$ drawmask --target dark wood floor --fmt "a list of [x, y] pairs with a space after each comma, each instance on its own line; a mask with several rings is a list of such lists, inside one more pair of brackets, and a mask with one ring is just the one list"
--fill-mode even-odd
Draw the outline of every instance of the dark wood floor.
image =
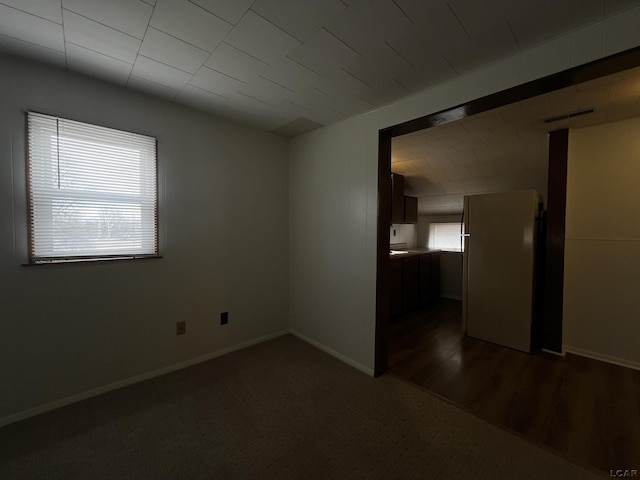
[[540, 445], [546, 446], [564, 457], [592, 466], [609, 474], [611, 470], [637, 470], [640, 477], [640, 371], [630, 369], [570, 354], [563, 358], [542, 352], [527, 354], [464, 336], [461, 331], [461, 302], [441, 299], [435, 305], [392, 321], [389, 354], [389, 372], [445, 398], [491, 423], [519, 433]]

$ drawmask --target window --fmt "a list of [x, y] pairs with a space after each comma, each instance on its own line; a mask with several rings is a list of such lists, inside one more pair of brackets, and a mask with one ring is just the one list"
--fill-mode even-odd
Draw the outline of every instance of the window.
[[28, 161], [30, 257], [31, 264], [89, 259], [131, 258], [158, 255], [157, 231], [157, 181], [156, 142], [154, 138], [36, 113], [28, 112]]
[[431, 223], [429, 233], [429, 249], [460, 252], [464, 250], [464, 244], [462, 236], [463, 230], [461, 223]]

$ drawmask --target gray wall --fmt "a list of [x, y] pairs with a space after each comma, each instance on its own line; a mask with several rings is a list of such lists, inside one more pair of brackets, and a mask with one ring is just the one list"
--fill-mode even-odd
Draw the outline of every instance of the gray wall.
[[[63, 71], [0, 56], [0, 327], [0, 423], [18, 418], [20, 413], [40, 406], [242, 344], [288, 329], [288, 172], [286, 139], [241, 126], [177, 105]], [[163, 259], [153, 260], [25, 267], [27, 252], [24, 111], [29, 109], [150, 135], [157, 137], [160, 181], [160, 246]], [[187, 335], [175, 336], [175, 324], [179, 319], [187, 322]], [[229, 326], [219, 326], [219, 312], [229, 311]]]

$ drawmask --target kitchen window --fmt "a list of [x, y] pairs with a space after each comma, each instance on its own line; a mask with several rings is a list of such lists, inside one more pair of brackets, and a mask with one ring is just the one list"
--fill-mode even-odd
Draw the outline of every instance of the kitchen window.
[[435, 250], [458, 252], [464, 251], [463, 232], [463, 227], [461, 223], [431, 223], [429, 227], [429, 248]]
[[156, 140], [151, 137], [32, 112], [27, 113], [28, 142], [29, 236], [30, 263], [35, 264], [158, 256], [157, 225], [157, 173]]

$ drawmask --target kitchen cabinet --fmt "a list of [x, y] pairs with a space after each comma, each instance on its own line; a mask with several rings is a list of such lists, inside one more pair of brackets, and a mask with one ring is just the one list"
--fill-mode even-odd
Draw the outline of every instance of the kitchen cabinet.
[[434, 301], [440, 296], [440, 251], [420, 255], [420, 303], [425, 304]]
[[417, 307], [420, 301], [420, 265], [418, 256], [403, 258], [402, 281], [402, 307], [403, 311], [411, 310]]
[[402, 314], [435, 301], [440, 295], [440, 251], [416, 253], [401, 257], [390, 258], [391, 269], [390, 288], [390, 313], [392, 317]]
[[441, 262], [440, 263], [441, 251], [431, 252], [430, 267], [430, 276], [431, 286], [428, 291], [428, 302], [433, 301], [440, 297], [440, 292]]
[[391, 219], [391, 223], [396, 224], [417, 223], [418, 219], [417, 205], [418, 201], [417, 197], [405, 196], [404, 193], [404, 176], [394, 173], [392, 176], [392, 198]]
[[392, 200], [391, 219], [391, 223], [404, 223], [404, 176], [397, 174], [392, 174]]
[[403, 258], [392, 258], [390, 261], [390, 272], [391, 276], [390, 281], [390, 312], [391, 316], [398, 316], [402, 311], [402, 282]]
[[418, 223], [418, 198], [410, 196], [404, 196], [404, 223]]

